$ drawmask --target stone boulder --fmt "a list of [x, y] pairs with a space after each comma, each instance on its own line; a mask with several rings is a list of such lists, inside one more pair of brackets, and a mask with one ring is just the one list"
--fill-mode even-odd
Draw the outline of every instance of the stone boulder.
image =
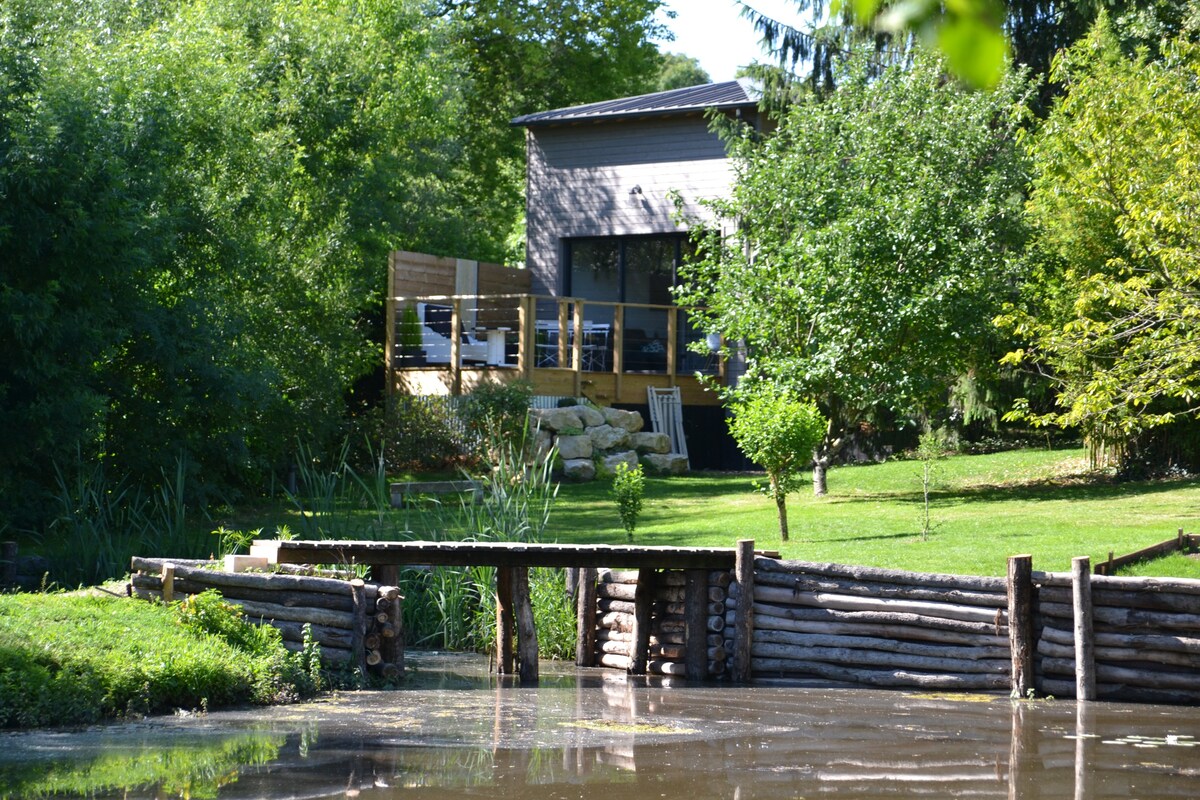
[[589, 457], [588, 459], [578, 459], [564, 460], [563, 465], [563, 475], [566, 480], [584, 482], [593, 480], [596, 476], [596, 466]]
[[611, 477], [615, 475], [617, 465], [621, 463], [626, 463], [631, 470], [638, 466], [638, 457], [635, 451], [630, 450], [606, 456], [598, 463], [597, 473], [599, 477]]
[[662, 475], [681, 475], [688, 472], [688, 458], [680, 454], [650, 453], [642, 456], [641, 461], [648, 473]]
[[644, 425], [644, 421], [639, 412], [633, 411], [629, 411], [607, 407], [602, 410], [604, 418], [608, 425], [613, 427], [622, 429], [631, 433], [640, 431]]
[[561, 458], [565, 461], [584, 459], [591, 460], [593, 453], [593, 441], [588, 435], [559, 435], [557, 439], [557, 444]]
[[576, 409], [570, 408], [538, 409], [531, 411], [532, 419], [539, 423], [542, 429], [557, 433], [564, 430], [572, 430], [577, 431], [583, 429], [584, 425]]
[[650, 453], [661, 454], [669, 453], [671, 449], [670, 437], [666, 433], [644, 432], [631, 433], [628, 444], [640, 454], [646, 454]]
[[595, 427], [605, 424], [606, 421], [603, 414], [594, 407], [586, 405], [571, 407], [579, 417], [584, 427]]
[[628, 443], [629, 434], [627, 430], [609, 425], [602, 425], [586, 429], [586, 434], [591, 440], [595, 450], [608, 451], [626, 447]]

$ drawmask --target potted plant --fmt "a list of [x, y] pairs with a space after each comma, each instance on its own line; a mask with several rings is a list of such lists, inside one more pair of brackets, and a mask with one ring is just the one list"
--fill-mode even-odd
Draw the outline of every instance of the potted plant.
[[402, 313], [396, 329], [396, 345], [398, 349], [399, 361], [399, 367], [416, 367], [425, 365], [426, 355], [421, 346], [423, 341], [421, 326], [421, 322], [413, 305], [406, 305]]

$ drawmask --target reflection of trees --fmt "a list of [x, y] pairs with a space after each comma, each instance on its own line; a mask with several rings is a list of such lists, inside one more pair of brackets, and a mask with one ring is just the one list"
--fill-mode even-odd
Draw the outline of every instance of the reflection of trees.
[[286, 738], [281, 734], [242, 734], [209, 742], [190, 742], [166, 748], [147, 742], [135, 750], [123, 749], [115, 753], [105, 753], [85, 762], [77, 760], [48, 764], [43, 761], [26, 762], [14, 765], [0, 764], [0, 798], [7, 800], [80, 796], [89, 797], [118, 790], [135, 790], [151, 796], [185, 797], [197, 800], [217, 797], [220, 788], [237, 781], [242, 767], [250, 765], [266, 765], [277, 758]]

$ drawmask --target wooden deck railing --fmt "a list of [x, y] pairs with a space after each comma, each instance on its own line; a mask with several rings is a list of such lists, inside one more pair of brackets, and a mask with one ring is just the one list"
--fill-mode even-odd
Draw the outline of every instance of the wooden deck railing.
[[[502, 372], [501, 379], [520, 377], [538, 383], [572, 384], [576, 395], [600, 375], [608, 375], [614, 396], [622, 394], [622, 375], [661, 376], [652, 383], [675, 386], [680, 378], [691, 382], [697, 372], [724, 379], [724, 365], [718, 355], [719, 340], [699, 352], [690, 349], [691, 343], [710, 340], [689, 324], [688, 309], [670, 305], [590, 301], [582, 298], [524, 294], [398, 296], [388, 300], [388, 375], [415, 370], [433, 370], [445, 373], [441, 380], [450, 394], [462, 393], [464, 374], [480, 370]], [[427, 352], [425, 360], [403, 358], [396, 338], [405, 307], [427, 311], [430, 306], [449, 316], [439, 329], [460, 334], [432, 342], [437, 352]], [[426, 329], [425, 339], [437, 339]]]

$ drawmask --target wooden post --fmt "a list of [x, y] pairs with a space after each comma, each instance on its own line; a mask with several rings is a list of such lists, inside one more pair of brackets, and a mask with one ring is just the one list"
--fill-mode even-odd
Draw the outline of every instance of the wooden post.
[[511, 675], [514, 671], [514, 656], [513, 647], [514, 627], [513, 576], [514, 568], [501, 566], [496, 568], [497, 592], [497, 601], [496, 605], [497, 621], [496, 643], [497, 653], [497, 673], [503, 675]]
[[522, 378], [528, 380], [532, 378], [533, 368], [536, 362], [536, 301], [532, 295], [523, 295], [520, 299], [518, 310], [518, 372]]
[[352, 601], [351, 654], [351, 663], [359, 670], [365, 678], [367, 671], [366, 655], [364, 642], [367, 616], [368, 614], [365, 584], [363, 580], [355, 578], [350, 581], [350, 586]]
[[667, 331], [667, 361], [668, 387], [674, 387], [677, 383], [676, 379], [678, 368], [679, 359], [678, 352], [678, 307], [672, 306], [667, 309], [668, 316]]
[[597, 605], [596, 572], [595, 568], [587, 567], [578, 570], [578, 586], [576, 594], [577, 606], [577, 643], [576, 666], [594, 666], [596, 656], [596, 623]]
[[394, 351], [396, 346], [396, 288], [396, 254], [393, 250], [389, 255], [387, 283], [385, 301], [385, 396], [390, 397], [394, 393], [395, 375]]
[[707, 569], [688, 569], [686, 573], [685, 596], [685, 674], [688, 680], [703, 680], [707, 675], [707, 617]]
[[582, 388], [583, 352], [583, 344], [584, 332], [583, 328], [584, 304], [582, 300], [576, 300], [574, 309], [571, 365], [574, 377], [574, 393], [576, 397], [580, 396]]
[[621, 403], [622, 381], [622, 376], [624, 372], [624, 316], [625, 306], [619, 304], [614, 306], [614, 320], [612, 332], [613, 348], [614, 391], [612, 402]]
[[168, 604], [174, 601], [174, 589], [175, 565], [171, 563], [164, 563], [161, 570], [162, 590], [162, 596], [163, 602]]
[[17, 582], [18, 544], [13, 541], [0, 542], [0, 589], [15, 587]]
[[653, 598], [658, 577], [656, 571], [650, 568], [640, 568], [634, 598], [635, 606], [629, 672], [633, 674], [645, 674], [648, 665], [653, 605]]
[[567, 301], [559, 300], [558, 305], [557, 328], [556, 339], [557, 345], [556, 366], [567, 367], [571, 365], [571, 343], [568, 337], [570, 314]]
[[461, 357], [462, 329], [461, 298], [454, 297], [451, 302], [450, 356], [449, 355], [451, 374], [451, 394], [456, 396], [461, 394], [462, 388], [462, 361]]
[[513, 592], [518, 639], [519, 679], [521, 684], [537, 684], [539, 677], [538, 642], [530, 594], [528, 567], [521, 566], [513, 568]]
[[1090, 558], [1086, 557], [1077, 557], [1072, 560], [1072, 592], [1074, 619], [1075, 666], [1076, 674], [1076, 699], [1080, 701], [1095, 701], [1096, 693], [1093, 629], [1093, 613], [1090, 580]]
[[1025, 700], [1034, 688], [1033, 657], [1035, 646], [1033, 627], [1032, 555], [1013, 555], [1008, 561], [1007, 589], [1009, 636], [1011, 655], [1011, 697]]
[[748, 683], [751, 679], [751, 650], [754, 626], [753, 603], [754, 581], [754, 540], [738, 540], [735, 567], [735, 580], [739, 588], [738, 600], [735, 612], [733, 665], [732, 680], [739, 683]]

